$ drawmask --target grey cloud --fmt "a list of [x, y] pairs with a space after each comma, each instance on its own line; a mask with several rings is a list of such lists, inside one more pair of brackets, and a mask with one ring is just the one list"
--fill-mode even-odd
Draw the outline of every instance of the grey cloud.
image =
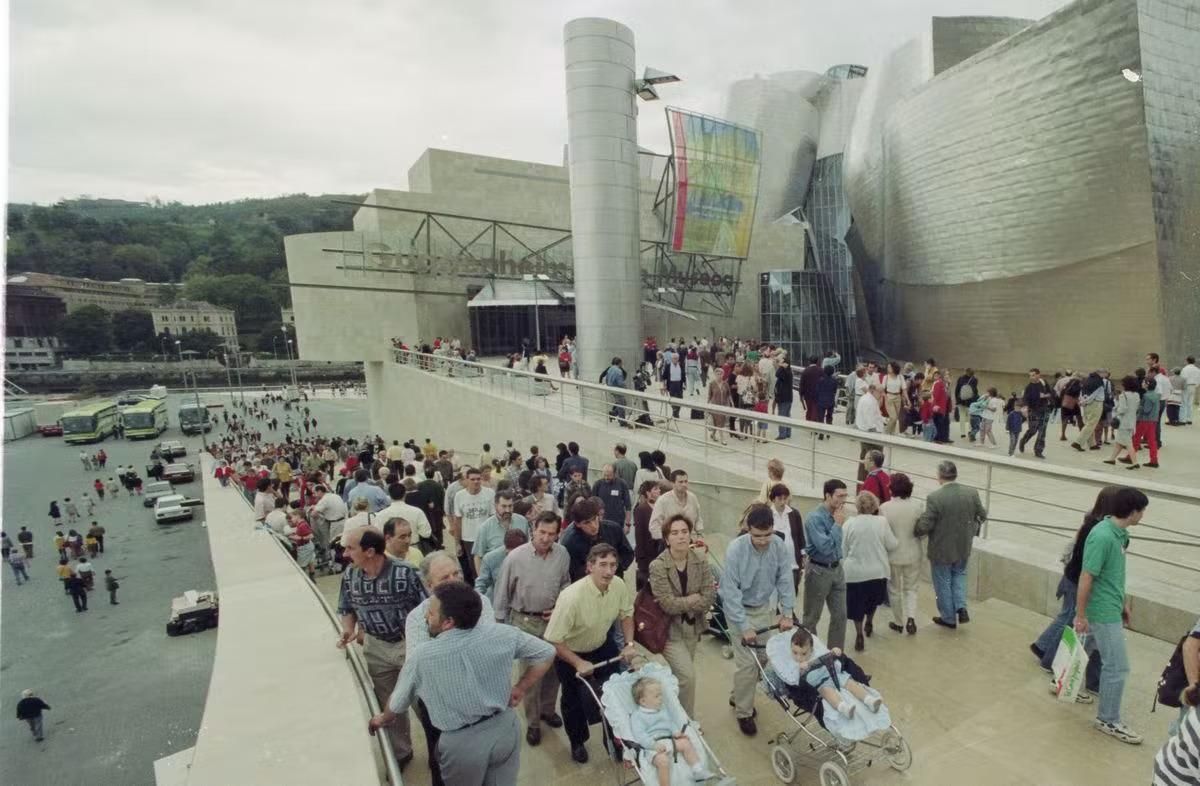
[[561, 39], [563, 23], [576, 16], [605, 15], [632, 26], [638, 38], [639, 62], [678, 72], [686, 81], [664, 89], [662, 105], [643, 105], [638, 127], [643, 145], [662, 150], [667, 143], [661, 108], [668, 103], [720, 115], [728, 83], [754, 74], [797, 69], [821, 70], [840, 61], [870, 64], [927, 26], [930, 16], [969, 13], [1041, 17], [1063, 3], [1059, 0], [974, 0], [968, 10], [960, 0], [810, 4], [779, 0], [735, 4], [721, 0], [645, 3], [631, 0], [497, 3], [473, 0], [451, 3], [369, 0], [296, 3], [282, 1], [179, 3], [139, 0], [108, 4], [44, 0], [14, 0], [11, 7], [10, 199], [45, 202], [82, 193], [139, 199], [151, 195], [194, 202], [293, 192], [352, 191], [405, 186], [407, 169], [426, 147], [446, 147], [484, 154], [558, 163], [565, 135]]

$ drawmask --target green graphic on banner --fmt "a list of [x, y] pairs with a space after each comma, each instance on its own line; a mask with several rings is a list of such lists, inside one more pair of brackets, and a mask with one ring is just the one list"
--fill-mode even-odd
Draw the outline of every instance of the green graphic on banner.
[[744, 258], [748, 257], [757, 196], [761, 154], [761, 137], [758, 131], [713, 118], [668, 107], [667, 112], [676, 177], [675, 208], [672, 224], [672, 248], [676, 251]]

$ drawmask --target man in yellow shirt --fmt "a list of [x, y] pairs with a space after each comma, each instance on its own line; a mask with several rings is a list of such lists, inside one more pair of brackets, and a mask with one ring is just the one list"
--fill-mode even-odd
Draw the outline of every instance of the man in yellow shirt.
[[[560, 593], [543, 637], [556, 647], [555, 669], [562, 688], [561, 711], [571, 747], [572, 758], [580, 764], [588, 761], [586, 743], [589, 738], [588, 703], [594, 701], [577, 675], [587, 676], [601, 682], [617, 670], [615, 664], [593, 670], [593, 664], [622, 656], [628, 661], [634, 654], [633, 598], [628, 586], [617, 574], [618, 558], [616, 549], [607, 543], [599, 543], [592, 547], [587, 556], [587, 574]], [[610, 635], [614, 622], [620, 620], [626, 648], [620, 650]]]
[[289, 499], [289, 494], [293, 471], [291, 465], [282, 454], [279, 454], [275, 463], [272, 468], [274, 474], [279, 483], [280, 489], [285, 500]]
[[405, 518], [393, 517], [384, 522], [382, 528], [385, 539], [385, 550], [388, 555], [409, 563], [415, 567], [419, 568], [424, 556], [417, 548], [412, 546], [412, 526]]

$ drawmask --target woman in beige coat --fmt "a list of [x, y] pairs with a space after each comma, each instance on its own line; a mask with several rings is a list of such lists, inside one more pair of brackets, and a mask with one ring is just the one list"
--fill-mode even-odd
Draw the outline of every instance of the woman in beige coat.
[[649, 580], [652, 593], [664, 612], [671, 617], [668, 641], [662, 655], [679, 683], [679, 700], [685, 712], [690, 716], [694, 715], [695, 679], [694, 659], [697, 645], [707, 625], [706, 614], [713, 605], [716, 593], [713, 575], [704, 552], [692, 548], [692, 522], [683, 515], [675, 515], [666, 522], [664, 532], [667, 548], [651, 563]]

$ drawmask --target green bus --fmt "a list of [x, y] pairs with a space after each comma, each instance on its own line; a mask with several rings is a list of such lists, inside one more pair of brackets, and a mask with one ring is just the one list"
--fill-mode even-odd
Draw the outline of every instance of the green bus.
[[117, 404], [110, 400], [92, 404], [64, 413], [60, 419], [63, 429], [64, 441], [68, 443], [79, 443], [100, 441], [116, 431], [120, 416]]
[[124, 436], [129, 439], [148, 438], [156, 437], [168, 428], [168, 410], [166, 401], [162, 399], [146, 399], [125, 409], [121, 416], [124, 429]]

